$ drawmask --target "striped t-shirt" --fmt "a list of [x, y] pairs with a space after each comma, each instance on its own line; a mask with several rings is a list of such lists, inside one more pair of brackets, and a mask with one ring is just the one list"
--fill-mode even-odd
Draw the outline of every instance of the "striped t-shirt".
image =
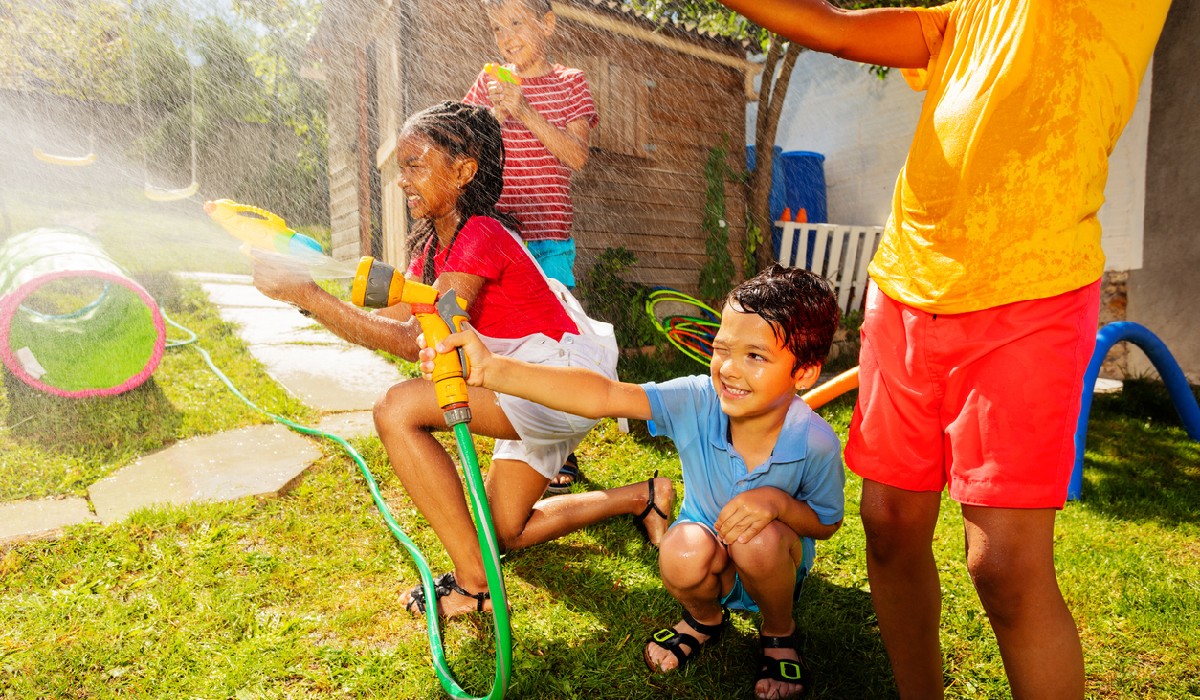
[[[570, 197], [570, 170], [544, 146], [538, 138], [517, 119], [510, 117], [501, 125], [506, 157], [503, 189], [497, 208], [500, 212], [512, 214], [520, 224], [520, 234], [526, 240], [568, 240], [571, 235], [573, 209]], [[554, 64], [552, 70], [544, 76], [522, 78], [521, 87], [525, 100], [553, 126], [565, 131], [567, 123], [583, 119], [594, 128], [599, 118], [583, 71]], [[464, 98], [464, 102], [492, 107], [486, 85], [492, 77], [482, 71]]]

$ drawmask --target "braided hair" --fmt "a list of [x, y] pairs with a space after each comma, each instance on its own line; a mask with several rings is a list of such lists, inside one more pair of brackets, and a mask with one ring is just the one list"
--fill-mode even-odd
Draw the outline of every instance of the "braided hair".
[[[512, 216], [498, 212], [495, 207], [502, 191], [505, 156], [500, 124], [490, 110], [481, 106], [449, 101], [444, 101], [412, 115], [404, 124], [401, 133], [411, 132], [420, 134], [430, 140], [452, 160], [462, 157], [473, 159], [477, 164], [477, 173], [464, 187], [455, 204], [459, 219], [457, 230], [447, 246], [447, 251], [451, 248], [466, 222], [473, 216], [488, 216], [496, 219], [514, 231], [518, 230], [518, 223]], [[432, 221], [426, 219], [416, 222], [414, 239], [417, 249], [425, 251], [422, 281], [431, 285], [435, 280], [434, 259], [438, 251], [438, 241]]]

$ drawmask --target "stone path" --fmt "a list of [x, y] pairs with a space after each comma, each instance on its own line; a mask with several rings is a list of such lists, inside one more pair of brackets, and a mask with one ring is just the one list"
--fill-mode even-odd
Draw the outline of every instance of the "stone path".
[[[0, 545], [32, 539], [58, 536], [66, 526], [86, 522], [116, 523], [138, 510], [159, 505], [180, 505], [200, 501], [228, 500], [250, 496], [272, 496], [286, 493], [321, 454], [317, 438], [301, 435], [274, 423], [190, 439], [143, 457], [89, 487], [87, 498], [72, 497], [0, 503]], [[371, 351], [344, 342], [286, 304], [269, 299], [254, 289], [248, 276], [220, 275], [187, 275], [199, 283], [225, 320], [238, 326], [241, 338], [271, 377], [306, 404], [322, 412], [323, 418], [316, 428], [348, 438], [373, 432], [370, 409], [382, 392], [402, 378], [395, 367]], [[185, 347], [171, 352], [188, 352]]]

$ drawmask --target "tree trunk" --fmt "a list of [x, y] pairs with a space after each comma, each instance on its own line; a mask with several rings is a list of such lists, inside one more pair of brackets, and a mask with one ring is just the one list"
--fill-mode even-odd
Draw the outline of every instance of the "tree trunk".
[[799, 55], [805, 49], [794, 43], [783, 43], [783, 39], [777, 35], [772, 34], [762, 76], [755, 132], [756, 164], [747, 181], [747, 205], [750, 219], [762, 236], [755, 253], [757, 271], [763, 271], [775, 261], [772, 239], [773, 222], [769, 210], [769, 198], [772, 181], [774, 143], [791, 76]]

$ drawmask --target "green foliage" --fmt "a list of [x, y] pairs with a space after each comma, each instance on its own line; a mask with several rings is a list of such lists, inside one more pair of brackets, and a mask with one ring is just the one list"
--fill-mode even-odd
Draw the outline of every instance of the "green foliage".
[[128, 46], [121, 30], [124, 11], [119, 4], [89, 0], [68, 0], [42, 3], [25, 0], [0, 0], [0, 88], [35, 89], [77, 99], [115, 102], [124, 100], [128, 93], [126, 53]]
[[864, 316], [861, 310], [855, 309], [843, 314], [840, 321], [840, 326], [845, 329], [854, 336], [857, 336], [860, 330]]
[[638, 261], [636, 256], [625, 247], [609, 248], [603, 250], [581, 281], [580, 288], [580, 297], [587, 307], [589, 315], [612, 324], [619, 347], [632, 348], [655, 344], [659, 340], [657, 330], [645, 312], [644, 306], [649, 291], [645, 286], [625, 280], [621, 275]]
[[756, 221], [747, 212], [746, 221], [746, 231], [744, 243], [743, 275], [747, 278], [753, 277], [757, 272], [757, 251], [759, 246], [763, 244], [763, 233]]
[[[313, 0], [282, 3], [234, 2], [233, 13], [215, 11], [193, 0], [167, 0], [27, 2], [0, 0], [0, 87], [61, 96], [91, 104], [98, 120], [97, 103], [127, 106], [132, 118], [125, 131], [137, 135], [128, 155], [131, 161], [145, 168], [148, 182], [166, 188], [186, 185], [191, 171], [191, 146], [194, 140], [201, 162], [221, 159], [212, 149], [228, 146], [230, 133], [241, 131], [244, 122], [263, 124], [295, 134], [296, 140], [264, 137], [258, 158], [265, 164], [260, 173], [220, 193], [267, 206], [296, 224], [327, 220], [326, 98], [323, 84], [302, 78], [307, 43], [319, 19], [320, 3]], [[81, 131], [96, 134], [94, 123]]]
[[726, 219], [725, 184], [730, 174], [727, 162], [728, 148], [726, 139], [724, 145], [710, 149], [704, 172], [706, 187], [704, 215], [701, 228], [705, 234], [705, 261], [699, 273], [699, 291], [702, 298], [712, 300], [724, 298], [733, 285], [734, 265], [729, 250], [729, 229]]

